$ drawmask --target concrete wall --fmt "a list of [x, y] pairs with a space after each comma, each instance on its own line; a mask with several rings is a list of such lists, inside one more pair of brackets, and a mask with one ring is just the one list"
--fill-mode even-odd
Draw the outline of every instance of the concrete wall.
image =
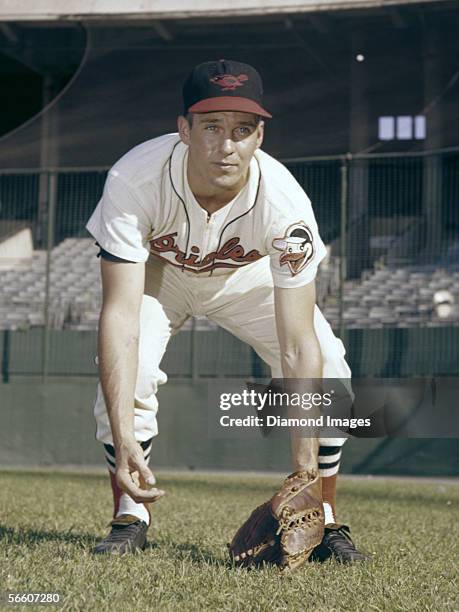
[[[0, 385], [0, 467], [62, 465], [104, 465], [101, 446], [95, 441], [95, 427], [92, 416], [92, 405], [96, 388], [96, 378], [52, 379], [45, 383], [40, 377], [22, 377]], [[190, 470], [196, 469], [257, 470], [288, 471], [290, 467], [287, 440], [273, 438], [241, 440], [211, 438], [208, 432], [207, 403], [207, 382], [175, 379], [160, 389], [160, 401], [159, 422], [160, 434], [154, 443], [151, 459], [151, 466]], [[354, 439], [346, 443], [342, 467], [343, 473], [376, 474], [442, 475], [452, 476], [459, 473], [459, 444], [457, 440]]]
[[[459, 327], [441, 327], [437, 328], [377, 329], [348, 329], [343, 340], [347, 350], [347, 358], [354, 377], [375, 376], [389, 377], [435, 375], [459, 375]], [[195, 332], [182, 331], [171, 339], [161, 365], [168, 376], [176, 378], [188, 378], [194, 375], [205, 378], [211, 378], [223, 376], [237, 378], [249, 376], [261, 377], [269, 375], [269, 369], [249, 346], [222, 329]], [[97, 344], [96, 331], [50, 330], [47, 372], [54, 376], [97, 376], [97, 369], [94, 362]], [[0, 331], [1, 374], [3, 382], [7, 382], [9, 377], [39, 375], [43, 372], [43, 354], [44, 332], [40, 327], [22, 331]]]

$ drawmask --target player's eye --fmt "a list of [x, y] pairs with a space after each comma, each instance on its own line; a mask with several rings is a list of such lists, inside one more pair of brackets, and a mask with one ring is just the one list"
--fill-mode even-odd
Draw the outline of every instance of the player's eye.
[[209, 124], [205, 126], [205, 129], [212, 132], [217, 130], [217, 125], [213, 124]]
[[289, 254], [290, 253], [294, 250], [290, 247], [288, 249]]
[[304, 251], [305, 247], [305, 245], [303, 244], [301, 245], [300, 246], [300, 250], [303, 251]]

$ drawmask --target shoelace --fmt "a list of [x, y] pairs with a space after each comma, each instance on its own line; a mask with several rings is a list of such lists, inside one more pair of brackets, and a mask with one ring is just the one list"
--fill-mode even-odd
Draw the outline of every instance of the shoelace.
[[141, 522], [137, 522], [129, 525], [124, 526], [118, 525], [113, 525], [110, 533], [106, 540], [109, 542], [119, 542], [131, 537], [135, 537], [141, 526]]

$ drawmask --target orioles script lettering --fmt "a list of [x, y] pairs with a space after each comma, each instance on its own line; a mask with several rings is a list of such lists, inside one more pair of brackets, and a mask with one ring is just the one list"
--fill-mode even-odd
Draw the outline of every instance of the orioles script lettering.
[[150, 241], [151, 252], [162, 258], [165, 254], [170, 253], [175, 255], [175, 261], [178, 265], [187, 267], [195, 272], [206, 272], [218, 268], [235, 268], [255, 262], [263, 256], [257, 250], [253, 249], [246, 253], [243, 247], [240, 243], [240, 238], [236, 237], [232, 238], [227, 241], [216, 251], [212, 251], [201, 258], [200, 248], [196, 246], [192, 246], [190, 250], [190, 256], [180, 250], [176, 243], [177, 232], [161, 236]]

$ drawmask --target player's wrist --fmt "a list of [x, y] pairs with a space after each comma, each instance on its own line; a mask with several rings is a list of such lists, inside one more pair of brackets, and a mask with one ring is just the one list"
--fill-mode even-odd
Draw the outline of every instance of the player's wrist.
[[114, 437], [114, 444], [115, 450], [121, 452], [132, 449], [137, 443], [133, 430], [128, 432], [124, 432]]

